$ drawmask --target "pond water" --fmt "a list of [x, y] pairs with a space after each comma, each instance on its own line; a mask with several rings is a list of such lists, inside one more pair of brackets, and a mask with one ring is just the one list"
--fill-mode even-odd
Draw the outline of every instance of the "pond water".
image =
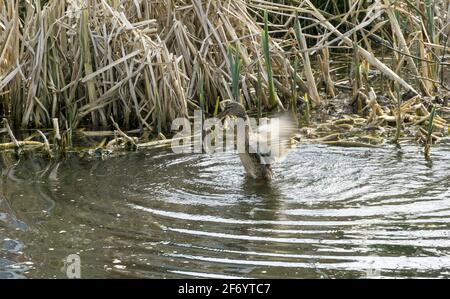
[[236, 155], [174, 154], [169, 150], [157, 150], [135, 153], [103, 160], [88, 161], [78, 158], [52, 163], [40, 157], [23, 157], [19, 161], [3, 157], [0, 203], [0, 277], [66, 278], [65, 259], [72, 254], [78, 254], [81, 261], [81, 277], [86, 278], [184, 278], [195, 277], [228, 278], [339, 278], [380, 277], [450, 277], [450, 145], [432, 148], [433, 163], [425, 162], [422, 151], [417, 146], [387, 147], [376, 149], [348, 149], [315, 145], [298, 145], [281, 164], [274, 165], [274, 179], [270, 184], [247, 179]]

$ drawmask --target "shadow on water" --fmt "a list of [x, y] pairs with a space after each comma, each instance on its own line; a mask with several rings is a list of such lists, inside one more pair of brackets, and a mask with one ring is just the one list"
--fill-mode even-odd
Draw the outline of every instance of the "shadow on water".
[[247, 176], [244, 176], [242, 186], [242, 193], [250, 197], [256, 197], [260, 199], [260, 208], [264, 213], [264, 219], [273, 220], [277, 218], [276, 214], [280, 206], [280, 201], [278, 200], [282, 197], [282, 193], [279, 189], [279, 187], [276, 182], [271, 181], [261, 180], [255, 180]]
[[243, 168], [235, 155], [177, 155], [165, 150], [136, 153], [103, 160], [72, 157], [62, 161], [51, 161], [39, 156], [23, 156], [17, 161], [13, 156], [3, 155], [0, 201], [0, 277], [65, 277], [64, 260], [69, 254], [79, 254], [82, 265], [82, 277], [211, 277], [215, 278], [236, 277], [264, 278], [271, 277], [311, 278], [330, 277], [449, 277], [450, 257], [450, 188], [449, 149], [447, 145], [433, 148], [433, 164], [424, 161], [422, 151], [414, 147], [371, 149], [346, 149], [305, 144], [291, 152], [283, 163], [274, 165], [275, 178], [270, 182], [253, 180], [245, 176]]

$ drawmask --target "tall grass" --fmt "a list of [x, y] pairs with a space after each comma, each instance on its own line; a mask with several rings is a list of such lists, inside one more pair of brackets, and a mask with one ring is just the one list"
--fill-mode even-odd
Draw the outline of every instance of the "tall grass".
[[233, 54], [232, 49], [230, 46], [228, 52], [229, 58], [230, 70], [231, 74], [232, 90], [233, 99], [237, 102], [241, 101], [240, 100], [240, 73], [241, 63], [239, 55], [239, 51], [236, 51], [236, 55], [234, 57]]
[[[439, 58], [449, 52], [443, 45], [448, 36], [448, 3], [441, 1], [382, 0], [370, 2], [361, 0], [344, 1], [326, 0], [319, 1], [303, 0], [277, 1], [245, 0], [228, 1], [174, 0], [152, 1], [99, 0], [25, 1], [12, 0], [0, 2], [0, 112], [15, 126], [39, 128], [52, 128], [53, 119], [57, 119], [61, 129], [72, 132], [82, 126], [97, 128], [111, 127], [112, 119], [123, 128], [140, 128], [159, 133], [169, 129], [171, 121], [177, 117], [190, 115], [194, 109], [217, 112], [217, 99], [242, 99], [247, 108], [257, 108], [259, 116], [267, 108], [296, 106], [298, 96], [306, 93], [312, 108], [319, 105], [325, 93], [333, 98], [335, 92], [320, 89], [315, 85], [321, 75], [316, 66], [317, 53], [327, 50], [319, 65], [328, 66], [332, 62], [336, 51], [353, 53], [361, 64], [380, 71], [388, 81], [397, 83], [403, 91], [417, 91], [429, 96], [439, 91]], [[398, 56], [395, 65], [379, 60], [371, 51], [373, 47], [381, 47], [384, 53]], [[371, 86], [368, 79], [358, 85], [358, 90], [367, 93]], [[325, 67], [328, 88], [332, 85], [330, 69]], [[405, 66], [412, 77], [404, 77]]]
[[[177, 117], [189, 115], [193, 109], [203, 107], [204, 111], [214, 110], [217, 99], [239, 99], [238, 95], [241, 90], [247, 106], [262, 104], [262, 109], [271, 106], [266, 99], [274, 90], [274, 80], [267, 82], [273, 75], [268, 76], [265, 70], [254, 64], [263, 54], [261, 33], [263, 29], [247, 8], [247, 1], [216, 1], [208, 3], [197, 0], [188, 3], [180, 0], [154, 1], [124, 1], [88, 0], [84, 1], [50, 1], [40, 3], [36, 1], [8, 1], [0, 3], [0, 101], [4, 104], [3, 113], [14, 125], [23, 127], [46, 128], [51, 127], [53, 118], [57, 118], [63, 129], [66, 123], [71, 130], [83, 126], [102, 128], [111, 126], [110, 115], [123, 128], [143, 128], [160, 132], [168, 129], [172, 120]], [[281, 67], [290, 63], [277, 43], [269, 38], [265, 44], [271, 48], [270, 62], [279, 66], [275, 73], [281, 76], [283, 71]], [[238, 74], [242, 67], [249, 75], [262, 71], [261, 98], [257, 98], [252, 90], [256, 84], [256, 76]], [[230, 70], [227, 45], [234, 44], [236, 62]], [[197, 79], [200, 72], [202, 77], [202, 85]]]

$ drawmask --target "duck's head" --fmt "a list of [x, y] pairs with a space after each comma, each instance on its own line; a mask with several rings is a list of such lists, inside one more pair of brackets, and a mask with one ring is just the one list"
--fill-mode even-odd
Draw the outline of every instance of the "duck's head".
[[244, 120], [247, 116], [247, 114], [243, 105], [238, 102], [230, 100], [226, 100], [228, 101], [224, 101], [225, 105], [223, 111], [218, 114], [216, 118], [222, 119], [227, 116], [233, 116], [239, 118], [244, 118]]

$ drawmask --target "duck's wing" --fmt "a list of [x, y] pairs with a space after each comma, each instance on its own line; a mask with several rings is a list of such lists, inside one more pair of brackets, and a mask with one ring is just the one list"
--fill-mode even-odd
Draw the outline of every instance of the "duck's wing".
[[287, 154], [292, 147], [291, 137], [294, 137], [298, 130], [297, 124], [294, 118], [288, 113], [284, 113], [275, 117], [267, 119], [260, 119], [260, 125], [253, 132], [250, 136], [250, 143], [249, 150], [256, 150], [266, 164], [271, 164], [282, 160]]

